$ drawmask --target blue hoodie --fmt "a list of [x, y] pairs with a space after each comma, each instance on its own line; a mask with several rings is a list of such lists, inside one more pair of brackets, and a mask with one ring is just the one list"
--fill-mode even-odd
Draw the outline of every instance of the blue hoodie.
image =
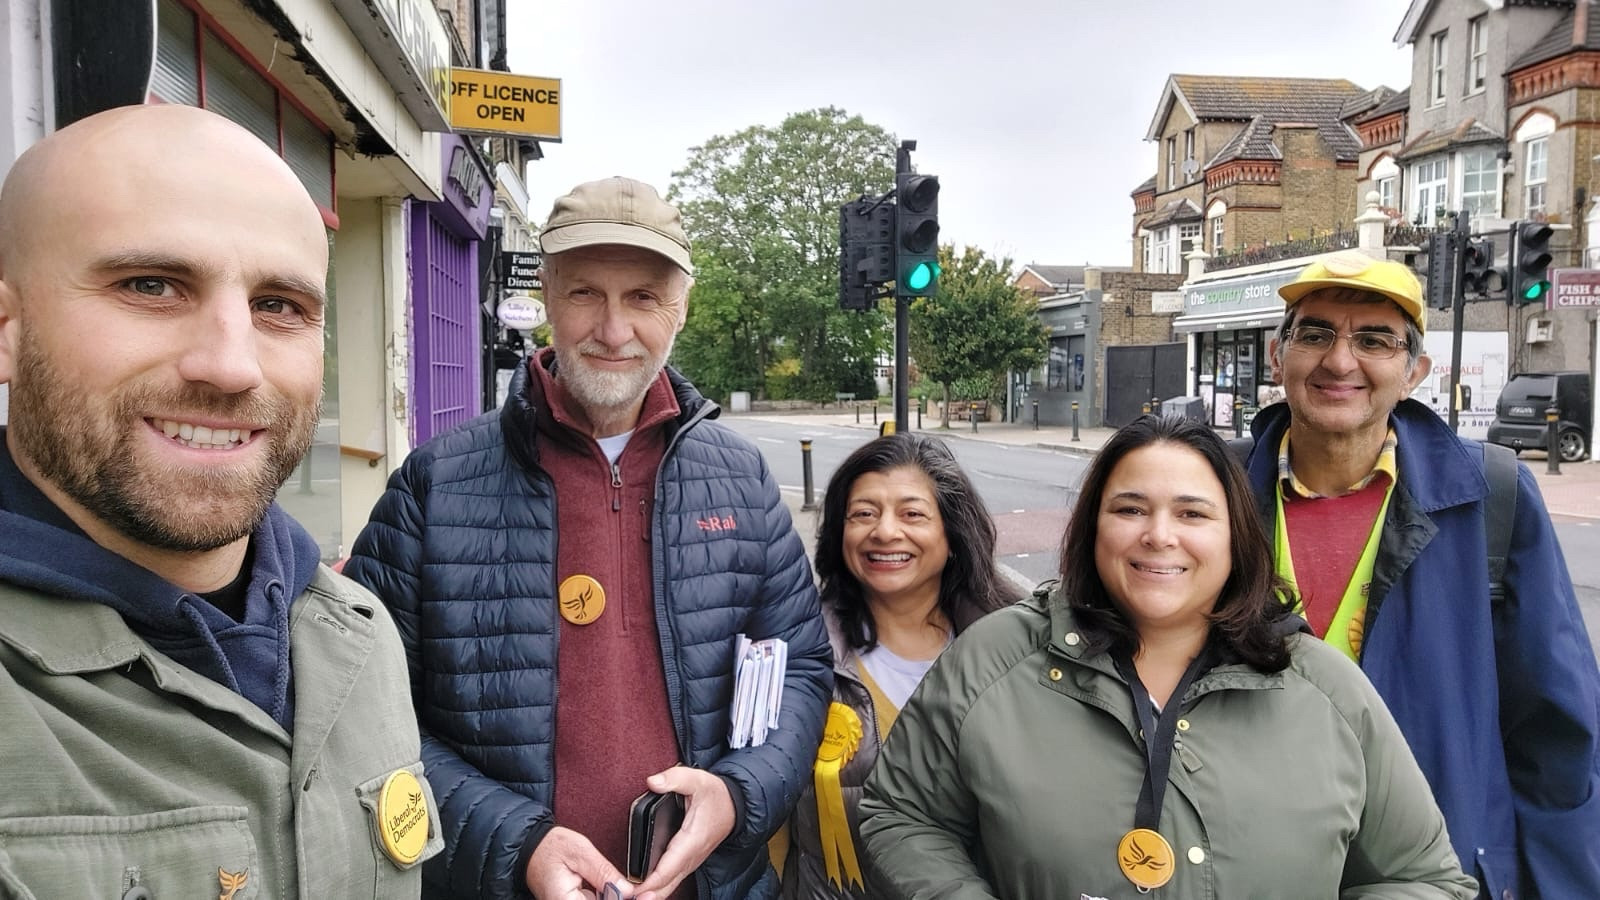
[[18, 469], [5, 443], [5, 429], [0, 428], [0, 580], [49, 594], [103, 604], [118, 612], [134, 632], [172, 660], [225, 686], [256, 704], [287, 730], [292, 731], [293, 711], [288, 626], [290, 605], [308, 586], [321, 558], [315, 540], [274, 503], [253, 532], [248, 564], [252, 565], [241, 623], [206, 601], [93, 542]]

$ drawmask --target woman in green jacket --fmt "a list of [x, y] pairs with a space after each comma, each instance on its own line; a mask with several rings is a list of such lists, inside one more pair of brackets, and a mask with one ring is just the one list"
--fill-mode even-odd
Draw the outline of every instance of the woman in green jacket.
[[996, 533], [993, 522], [964, 472], [941, 440], [911, 434], [895, 434], [873, 440], [857, 449], [836, 469], [825, 492], [816, 555], [822, 605], [835, 656], [835, 685], [826, 738], [809, 785], [790, 821], [788, 854], [780, 864], [783, 898], [827, 900], [868, 897], [862, 886], [856, 809], [862, 785], [900, 708], [950, 639], [984, 614], [1015, 602], [1020, 595], [998, 575], [994, 560]]
[[1286, 608], [1248, 487], [1220, 437], [1199, 423], [1145, 416], [1113, 435], [1090, 467], [1067, 528], [1059, 588], [977, 623], [933, 668], [900, 719], [865, 788], [862, 829], [874, 897], [887, 898], [1218, 898], [1473, 898], [1477, 885], [1461, 871], [1428, 787], [1386, 708], [1353, 662], [1305, 633]]

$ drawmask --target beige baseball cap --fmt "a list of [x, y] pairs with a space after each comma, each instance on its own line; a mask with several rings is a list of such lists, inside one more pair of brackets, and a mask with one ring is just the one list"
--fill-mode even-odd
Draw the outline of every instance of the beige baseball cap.
[[1426, 321], [1421, 285], [1413, 272], [1404, 264], [1394, 261], [1377, 259], [1359, 250], [1345, 250], [1326, 255], [1311, 263], [1291, 282], [1280, 287], [1278, 292], [1288, 306], [1292, 306], [1308, 295], [1323, 288], [1342, 287], [1366, 291], [1384, 296], [1396, 303], [1421, 331], [1425, 331]]
[[685, 272], [692, 274], [690, 243], [683, 228], [679, 210], [662, 199], [654, 187], [637, 180], [616, 176], [581, 184], [556, 201], [540, 234], [541, 251], [548, 256], [584, 247], [600, 245], [624, 245], [652, 251], [666, 258]]

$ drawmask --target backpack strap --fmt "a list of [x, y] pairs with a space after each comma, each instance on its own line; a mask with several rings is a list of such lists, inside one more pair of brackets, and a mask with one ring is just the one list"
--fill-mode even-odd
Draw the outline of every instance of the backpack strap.
[[1518, 464], [1515, 452], [1505, 446], [1484, 443], [1484, 472], [1490, 490], [1483, 508], [1491, 606], [1500, 606], [1507, 600], [1504, 579], [1517, 503]]

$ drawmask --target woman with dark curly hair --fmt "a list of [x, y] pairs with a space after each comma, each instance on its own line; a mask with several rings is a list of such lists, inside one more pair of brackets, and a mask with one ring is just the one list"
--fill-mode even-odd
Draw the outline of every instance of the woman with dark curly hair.
[[801, 798], [791, 822], [791, 848], [783, 864], [782, 895], [787, 898], [866, 898], [859, 866], [856, 807], [862, 785], [897, 714], [929, 667], [955, 636], [985, 614], [1016, 601], [1021, 595], [999, 575], [994, 558], [995, 526], [968, 478], [942, 440], [911, 434], [895, 434], [873, 440], [856, 450], [835, 470], [824, 495], [815, 564], [835, 660], [834, 701], [812, 784]]
[[1159, 888], [1163, 898], [1275, 897], [1472, 898], [1477, 884], [1462, 873], [1426, 781], [1377, 693], [1349, 658], [1308, 634], [1290, 611], [1244, 477], [1222, 440], [1202, 423], [1146, 416], [1116, 432], [1089, 467], [1063, 543], [1060, 585], [978, 623], [934, 666], [900, 720], [866, 787], [860, 811], [874, 898], [1136, 898]]

